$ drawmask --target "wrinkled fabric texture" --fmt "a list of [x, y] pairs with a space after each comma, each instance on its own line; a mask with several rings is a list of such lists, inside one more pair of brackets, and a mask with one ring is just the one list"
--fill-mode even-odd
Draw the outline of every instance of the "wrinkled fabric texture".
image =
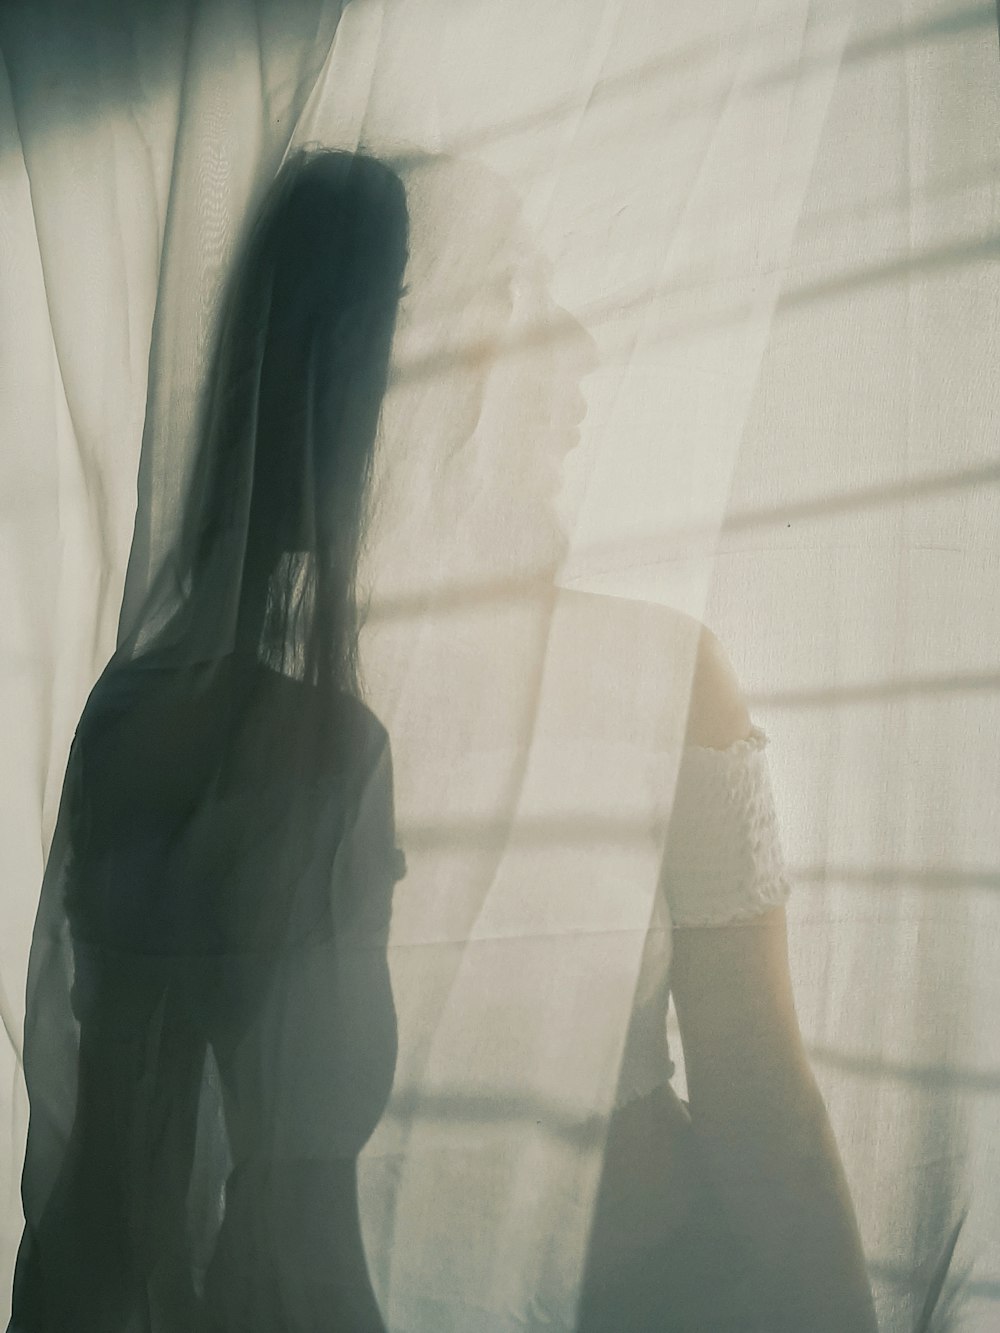
[[[0, 11], [3, 479], [3, 929], [0, 934], [4, 1116], [2, 1260], [12, 1274], [23, 1228], [18, 1192], [32, 1096], [27, 1195], [44, 1202], [102, 1199], [85, 1251], [52, 1250], [81, 1291], [96, 1266], [121, 1265], [116, 1218], [133, 1218], [140, 1266], [91, 1313], [99, 1326], [144, 1333], [166, 1309], [179, 1327], [310, 1328], [333, 1306], [351, 1328], [497, 1331], [574, 1328], [583, 1291], [594, 1328], [608, 1323], [587, 1254], [644, 957], [669, 935], [657, 893], [682, 761], [696, 618], [709, 622], [732, 656], [765, 732], [787, 873], [791, 953], [800, 1019], [851, 1182], [883, 1329], [910, 1333], [959, 1218], [965, 1218], [937, 1315], [942, 1330], [983, 1333], [997, 1323], [1000, 1259], [996, 1133], [998, 939], [995, 400], [997, 9], [945, 0], [644, 4], [282, 0], [122, 6], [35, 1]], [[129, 838], [89, 830], [93, 895], [72, 904], [68, 813], [86, 805], [90, 771], [116, 772], [114, 714], [128, 696], [179, 547], [219, 309], [246, 227], [289, 151], [306, 144], [366, 150], [396, 162], [410, 212], [409, 248], [360, 572], [362, 699], [323, 712], [353, 737], [348, 764], [318, 773], [309, 747], [276, 748], [225, 835], [144, 817], [170, 807], [153, 762], [114, 792]], [[715, 1282], [716, 1210], [697, 1182], [672, 1267], [702, 1293]], [[316, 735], [289, 664], [262, 654], [257, 695]], [[226, 884], [272, 884], [278, 875], [304, 886], [278, 921]], [[86, 1159], [72, 1154], [79, 1079], [106, 1090]], [[227, 726], [208, 687], [183, 692], [202, 729]], [[658, 1250], [629, 1252], [639, 1321]], [[154, 718], [147, 734], [183, 768], [200, 760]], [[304, 576], [291, 544], [276, 578], [291, 596]], [[684, 1094], [683, 1055], [669, 1016], [675, 1086]], [[183, 886], [213, 885], [212, 917]], [[184, 1160], [191, 1174], [156, 1178], [157, 1163]], [[279, 865], [258, 856], [278, 827]]]
[[405, 193], [397, 174], [367, 155], [313, 152], [290, 157], [247, 225], [225, 285], [200, 395], [194, 458], [159, 568], [146, 579], [141, 511], [115, 651], [90, 693], [74, 735], [29, 955], [24, 1053], [30, 1119], [22, 1182], [25, 1227], [14, 1268], [12, 1330], [316, 1328], [384, 1329], [363, 1254], [356, 1159], [378, 1123], [392, 1086], [398, 1040], [387, 957], [392, 892], [405, 860], [395, 842], [391, 748], [385, 728], [357, 696], [355, 578], [359, 529], [406, 255]]

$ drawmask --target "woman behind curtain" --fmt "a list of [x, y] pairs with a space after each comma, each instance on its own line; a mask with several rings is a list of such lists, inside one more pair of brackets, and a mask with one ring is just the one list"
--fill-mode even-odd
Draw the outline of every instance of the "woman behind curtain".
[[[398, 1087], [380, 1132], [379, 1171], [392, 1159], [402, 1185], [382, 1183], [373, 1233], [386, 1235], [382, 1283], [393, 1328], [573, 1328], [593, 1333], [872, 1331], [875, 1319], [849, 1194], [792, 1006], [783, 905], [787, 890], [764, 751], [723, 650], [702, 626], [669, 608], [559, 586], [573, 518], [571, 486], [556, 494], [587, 405], [580, 385], [597, 364], [593, 339], [553, 298], [551, 269], [522, 225], [513, 191], [479, 164], [437, 156], [410, 164], [412, 255], [387, 414], [373, 576], [379, 596], [365, 631], [365, 659], [394, 736], [400, 817], [421, 834], [408, 848], [410, 884], [393, 922], [393, 970], [401, 1000]], [[603, 833], [623, 811], [648, 813], [632, 785], [658, 750], [682, 757], [666, 849], [616, 1090], [599, 1079], [604, 1054], [617, 1047], [617, 999], [626, 988], [613, 949], [635, 931], [643, 865], [630, 863]], [[672, 989], [680, 1016], [691, 1103], [675, 1095], [666, 1036], [667, 998]], [[588, 1128], [610, 1109], [597, 1206], [591, 1211]], [[649, 826], [669, 812], [670, 786]]]
[[359, 698], [355, 580], [371, 465], [407, 248], [408, 219], [402, 184], [388, 167], [361, 154], [301, 153], [284, 165], [249, 236], [223, 304], [215, 358], [207, 377], [199, 448], [173, 550], [87, 702], [74, 741], [35, 927], [29, 973], [24, 1059], [31, 1114], [22, 1189], [26, 1223], [15, 1274], [11, 1333], [146, 1333], [151, 1330], [381, 1329], [357, 1219], [356, 1157], [379, 1117], [392, 1081], [397, 1037], [385, 951], [392, 886], [402, 870], [395, 843], [388, 734]]

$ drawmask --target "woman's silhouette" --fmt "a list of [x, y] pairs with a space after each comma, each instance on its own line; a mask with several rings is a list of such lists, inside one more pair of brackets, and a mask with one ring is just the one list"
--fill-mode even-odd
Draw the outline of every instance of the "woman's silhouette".
[[[721, 647], [700, 624], [668, 607], [568, 587], [564, 564], [574, 519], [572, 484], [556, 491], [585, 406], [580, 382], [597, 368], [593, 339], [555, 299], [548, 267], [520, 221], [520, 200], [480, 165], [433, 157], [407, 173], [413, 250], [386, 413], [387, 475], [380, 480], [373, 609], [363, 641], [372, 692], [393, 733], [399, 816], [408, 841], [409, 885], [394, 913], [392, 962], [402, 1021], [396, 1084], [366, 1169], [369, 1234], [386, 1238], [378, 1262], [380, 1296], [392, 1327], [713, 1333], [875, 1329], [850, 1197], [792, 1007], [783, 907], [787, 891], [763, 746]], [[674, 1093], [665, 1019], [671, 991], [680, 1017], [690, 1102]], [[591, 494], [617, 460], [612, 419], [604, 422], [606, 449], [589, 476]]]
[[[567, 540], [553, 514], [559, 464], [573, 443], [594, 346], [549, 296], [546, 275], [523, 241], [511, 192], [439, 159], [410, 165], [417, 299], [400, 326], [403, 355], [385, 419], [401, 444], [385, 471], [371, 544], [378, 595], [365, 646], [371, 695], [392, 726], [402, 815], [414, 831], [408, 893], [395, 914], [393, 980], [402, 999], [397, 1122], [380, 1146], [379, 1287], [392, 1327], [642, 1329], [873, 1328], [853, 1217], [790, 1003], [780, 874], [758, 736], [716, 643], [669, 609], [556, 587]], [[382, 1329], [361, 1240], [356, 1162], [388, 1099], [398, 1051], [385, 948], [393, 886], [400, 873], [387, 731], [358, 698], [356, 571], [409, 232], [403, 185], [391, 169], [359, 154], [299, 155], [283, 168], [237, 265], [224, 310], [178, 542], [123, 632], [78, 726], [31, 950], [25, 1059], [32, 1114], [23, 1186], [26, 1226], [14, 1283], [14, 1333], [295, 1333]], [[641, 876], [654, 885], [671, 791], [661, 802], [660, 757], [684, 743], [688, 742], [657, 903], [633, 1000], [632, 942], [649, 923]], [[690, 1109], [672, 1093], [664, 1022], [669, 988], [677, 1000], [691, 1089]], [[430, 351], [418, 318], [421, 298], [450, 344]], [[465, 209], [478, 225], [449, 246], [448, 222]], [[616, 1096], [607, 1079], [623, 1024], [628, 1027]], [[607, 1142], [594, 1140], [595, 1109], [611, 1115]], [[587, 1170], [606, 1145], [599, 1188]]]
[[403, 184], [389, 167], [362, 154], [300, 152], [283, 166], [248, 238], [223, 302], [215, 355], [207, 378], [199, 445], [175, 546], [90, 696], [75, 736], [33, 938], [24, 1059], [32, 1114], [22, 1188], [26, 1225], [16, 1268], [11, 1329], [21, 1333], [145, 1333], [157, 1330], [375, 1330], [383, 1327], [367, 1273], [358, 1218], [356, 1157], [377, 1121], [392, 1083], [397, 1038], [385, 951], [392, 888], [402, 871], [394, 837], [391, 765], [387, 732], [358, 697], [356, 578], [375, 441], [407, 251], [408, 220]]

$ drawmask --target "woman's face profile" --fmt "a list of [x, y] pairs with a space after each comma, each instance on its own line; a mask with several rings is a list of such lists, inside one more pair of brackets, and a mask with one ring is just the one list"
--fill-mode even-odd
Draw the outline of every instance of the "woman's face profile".
[[561, 558], [575, 519], [572, 504], [561, 503], [566, 459], [579, 444], [587, 409], [584, 381], [599, 363], [598, 347], [582, 323], [553, 298], [551, 265], [534, 250], [523, 244], [510, 247], [511, 312], [508, 326], [498, 340], [494, 356], [485, 368], [487, 413], [483, 420], [485, 447], [495, 450], [495, 466], [503, 479], [498, 488], [509, 504], [506, 516], [511, 536], [519, 531], [525, 552], [525, 566], [548, 564]]
[[598, 362], [595, 344], [580, 322], [553, 299], [551, 265], [526, 232], [520, 219], [521, 202], [509, 185], [478, 164], [441, 157], [422, 160], [404, 181], [410, 207], [410, 249], [377, 450], [372, 524], [362, 582], [374, 593], [373, 612], [384, 597], [429, 598], [551, 575], [563, 559], [575, 517], [563, 494], [564, 460], [578, 444], [586, 406], [582, 383]]
[[[535, 332], [528, 340], [536, 345], [538, 363], [531, 373], [546, 380], [537, 393], [539, 446], [552, 470], [552, 491], [554, 499], [560, 490], [566, 457], [580, 444], [582, 427], [588, 408], [583, 386], [586, 378], [601, 362], [596, 342], [581, 321], [555, 300], [551, 293], [551, 277], [545, 267], [539, 265], [531, 280], [536, 313], [534, 317]], [[561, 509], [568, 523], [575, 516]]]

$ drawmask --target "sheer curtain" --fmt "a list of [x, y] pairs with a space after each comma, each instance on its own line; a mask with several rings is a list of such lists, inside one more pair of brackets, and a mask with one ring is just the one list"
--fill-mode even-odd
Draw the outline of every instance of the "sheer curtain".
[[[997, 464], [995, 447], [997, 10], [951, 0], [553, 1], [374, 0], [64, 6], [39, 0], [0, 13], [2, 149], [3, 533], [2, 784], [3, 1268], [10, 1273], [21, 1224], [18, 1186], [28, 1110], [19, 1066], [29, 937], [69, 745], [84, 698], [172, 539], [216, 298], [241, 223], [291, 146], [316, 143], [396, 155], [413, 202], [412, 266], [382, 434], [363, 661], [371, 702], [393, 737], [399, 838], [410, 867], [396, 898], [390, 956], [401, 1034], [394, 1096], [362, 1160], [362, 1221], [376, 1295], [392, 1329], [441, 1328], [440, 1290], [474, 1328], [571, 1327], [610, 1103], [651, 906], [674, 778], [672, 740], [687, 697], [681, 671], [665, 717], [666, 606], [705, 620], [728, 648], [771, 743], [772, 774], [794, 888], [789, 914], [798, 1009], [850, 1178], [884, 1329], [912, 1329], [940, 1258], [964, 1215], [936, 1328], [986, 1333], [1000, 1308], [998, 855]], [[580, 656], [602, 664], [603, 719], [590, 713]]]

